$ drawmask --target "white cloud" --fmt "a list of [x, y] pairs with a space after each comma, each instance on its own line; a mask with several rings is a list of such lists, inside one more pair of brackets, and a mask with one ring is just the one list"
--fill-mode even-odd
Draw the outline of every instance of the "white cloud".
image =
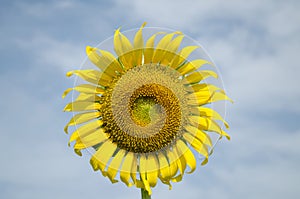
[[26, 2], [18, 2], [13, 4], [19, 9], [25, 13], [30, 16], [42, 18], [48, 17], [52, 17], [54, 13], [61, 11], [65, 11], [74, 7], [77, 2], [75, 1], [64, 0], [62, 1], [54, 1], [34, 2], [30, 3]]
[[25, 51], [27, 51], [33, 60], [32, 60], [36, 65], [41, 66], [49, 66], [53, 67], [52, 70], [61, 70], [64, 72], [70, 71], [69, 70], [78, 68], [85, 58], [86, 57], [85, 52], [85, 46], [80, 43], [71, 43], [71, 41], [61, 41], [46, 35], [42, 34], [38, 34], [27, 40], [17, 40], [16, 43], [19, 48]]

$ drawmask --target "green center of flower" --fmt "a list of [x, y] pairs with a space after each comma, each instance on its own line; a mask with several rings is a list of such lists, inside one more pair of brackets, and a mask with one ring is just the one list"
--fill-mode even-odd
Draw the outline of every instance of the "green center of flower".
[[152, 122], [154, 122], [160, 118], [158, 117], [162, 114], [163, 110], [163, 107], [157, 103], [155, 99], [150, 97], [138, 97], [134, 102], [132, 108], [131, 106], [132, 112], [131, 110], [132, 115], [133, 116], [131, 116], [135, 123], [141, 126], [146, 126]]

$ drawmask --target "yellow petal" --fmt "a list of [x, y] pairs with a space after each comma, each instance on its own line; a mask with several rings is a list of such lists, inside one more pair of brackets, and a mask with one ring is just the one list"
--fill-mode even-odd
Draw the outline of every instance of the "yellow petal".
[[166, 51], [174, 53], [176, 53], [178, 49], [179, 48], [182, 41], [184, 37], [184, 35], [178, 35], [177, 37], [172, 40], [169, 44], [166, 49]]
[[179, 67], [183, 62], [187, 61], [187, 57], [196, 49], [200, 47], [197, 46], [186, 46], [188, 47], [184, 47], [177, 55], [178, 56], [175, 56], [170, 65], [170, 67], [174, 68], [175, 69]]
[[198, 60], [194, 60], [190, 62], [188, 62], [182, 66], [178, 69], [176, 70], [179, 72], [183, 75], [184, 75], [193, 71], [196, 71], [197, 70], [202, 66], [206, 64], [208, 64], [212, 65], [212, 63], [206, 60], [200, 59], [196, 59]]
[[101, 73], [100, 77], [99, 78], [98, 85], [100, 85], [104, 87], [109, 86], [113, 79], [112, 78], [112, 77], [104, 73]]
[[195, 84], [190, 87], [192, 88], [194, 92], [202, 92], [204, 91], [212, 93], [216, 91], [220, 90], [222, 89], [212, 84], [200, 83], [202, 84]]
[[84, 93], [80, 93], [73, 102], [79, 101], [94, 102], [99, 102], [101, 99], [98, 95], [94, 94]]
[[143, 38], [142, 31], [146, 24], [147, 23], [143, 23], [139, 30], [137, 32], [134, 38], [134, 48], [137, 49], [142, 49], [144, 47], [144, 43]]
[[147, 157], [146, 170], [147, 168], [147, 179], [151, 187], [155, 187], [157, 183], [157, 182], [159, 167], [158, 161], [156, 155], [152, 154], [149, 154]]
[[[216, 90], [203, 89], [201, 90], [196, 91], [198, 92], [194, 92], [187, 97], [194, 96], [200, 99], [203, 98], [211, 97]], [[216, 87], [214, 88], [218, 89], [220, 88]]]
[[196, 168], [196, 160], [193, 154], [190, 150], [182, 140], [178, 140], [176, 143], [176, 146], [178, 153], [182, 155], [185, 160], [186, 164], [190, 167], [191, 170], [188, 172], [186, 173], [193, 173]]
[[134, 154], [134, 156], [131, 167], [131, 178], [134, 184], [136, 184], [138, 180], [137, 181], [138, 167], [138, 158], [136, 154]]
[[75, 145], [74, 144], [74, 149], [83, 149], [94, 146], [103, 142], [107, 140], [108, 138], [107, 136], [102, 129], [97, 129], [92, 133], [86, 136], [81, 137], [77, 139]]
[[101, 104], [92, 102], [84, 101], [77, 101], [69, 103], [65, 106], [64, 111], [73, 112], [83, 111], [96, 110], [100, 110], [101, 106]]
[[100, 170], [99, 169], [99, 165], [97, 159], [96, 159], [92, 157], [90, 160], [90, 163], [94, 171]]
[[[191, 86], [192, 89], [195, 89], [196, 92], [192, 92], [186, 96], [189, 104], [194, 105], [200, 106], [205, 104], [214, 102], [216, 101], [230, 99], [225, 95], [224, 91], [217, 87], [209, 84], [208, 83], [206, 87], [205, 84], [206, 83], [202, 84], [196, 84]], [[219, 95], [217, 94], [216, 97], [213, 98], [213, 97], [216, 93], [221, 93], [221, 95]]]
[[[128, 186], [132, 186], [132, 183], [130, 183], [130, 176], [132, 172], [132, 168], [137, 166], [136, 164], [136, 160], [133, 152], [128, 152], [125, 158], [120, 171], [120, 177], [121, 181], [125, 183]], [[135, 170], [135, 174], [136, 176], [136, 172]]]
[[117, 154], [113, 157], [113, 159], [108, 167], [107, 172], [107, 176], [108, 176], [112, 183], [118, 182], [119, 181], [115, 179], [115, 177], [121, 164], [125, 154], [125, 151], [121, 149], [120, 149]]
[[212, 71], [208, 70], [202, 70], [204, 71], [195, 72], [189, 75], [185, 78], [188, 82], [192, 84], [192, 83], [196, 83], [205, 79], [211, 76], [212, 77], [216, 78], [218, 77], [216, 73]]
[[[123, 67], [127, 70], [131, 69], [136, 66], [137, 66], [136, 58], [137, 54], [140, 54], [139, 50], [135, 50], [124, 54], [120, 56], [119, 55], [119, 60], [122, 64]], [[141, 61], [140, 59], [139, 61]]]
[[79, 138], [85, 137], [86, 136], [94, 132], [98, 129], [100, 128], [103, 123], [102, 120], [97, 120], [93, 121], [87, 124], [81, 126], [75, 130], [72, 134], [70, 138], [69, 143]]
[[167, 46], [168, 47], [172, 39], [175, 34], [178, 34], [178, 32], [173, 32], [175, 33], [171, 33], [166, 35], [161, 39], [157, 45], [155, 50], [154, 53], [153, 59], [153, 63], [159, 63], [163, 60], [165, 53], [165, 52], [169, 51], [168, 50]]
[[104, 71], [104, 72], [109, 74], [110, 70], [115, 72], [116, 71], [120, 72], [121, 74], [123, 70], [123, 69], [119, 62], [118, 61], [114, 56], [114, 55], [107, 51], [101, 50], [98, 51], [102, 54], [104, 61], [107, 63], [105, 64], [109, 64], [108, 66]]
[[133, 50], [132, 44], [131, 43], [128, 38], [121, 33], [120, 32], [120, 28], [116, 30], [114, 36], [114, 49], [118, 56], [121, 56], [130, 51]]
[[198, 128], [201, 129], [208, 131], [216, 132], [222, 136], [224, 136], [228, 139], [230, 139], [230, 136], [224, 131], [221, 128], [217, 123], [209, 118], [197, 117], [191, 116], [190, 119], [194, 124], [198, 125]]
[[104, 170], [108, 162], [114, 153], [117, 147], [117, 145], [113, 143], [111, 143], [111, 140], [108, 140], [102, 144], [95, 153], [92, 157], [92, 159], [96, 160], [97, 163], [100, 170], [105, 174]]
[[154, 48], [148, 48], [144, 49], [144, 64], [147, 64], [152, 63], [153, 54], [154, 52]]
[[114, 50], [119, 57], [121, 55], [124, 54], [123, 51], [122, 43], [121, 39], [119, 35], [120, 31], [120, 28], [116, 30], [114, 36]]
[[201, 84], [196, 84], [190, 87], [196, 92], [191, 92], [191, 93], [187, 95], [187, 99], [191, 100], [193, 104], [197, 105], [198, 103], [198, 106], [208, 103], [211, 101], [211, 97], [213, 96], [215, 92], [221, 92], [223, 91], [219, 88], [213, 85], [209, 84], [206, 85], [205, 83]]
[[121, 38], [123, 48], [123, 52], [126, 53], [133, 50], [132, 44], [131, 43], [127, 37], [120, 32], [119, 34]]
[[114, 38], [114, 49], [116, 53], [119, 57], [118, 58], [122, 65], [126, 70], [128, 70], [135, 66], [134, 57], [134, 53], [133, 51], [134, 49], [128, 38], [121, 33], [120, 34], [120, 29], [118, 29], [115, 31]]
[[220, 91], [221, 92], [216, 92], [214, 93], [209, 101], [209, 103], [210, 103], [222, 100], [227, 100], [233, 103], [233, 100], [227, 96], [224, 92]]
[[[212, 146], [212, 142], [209, 136], [205, 133], [199, 129], [193, 126], [189, 125], [188, 125], [184, 127], [186, 131], [193, 135], [193, 136], [199, 140], [203, 143], [209, 146]], [[193, 118], [189, 120], [191, 120], [195, 119], [197, 123], [198, 119], [198, 117], [196, 116], [192, 116], [189, 118]]]
[[167, 159], [168, 157], [170, 168], [169, 166], [170, 170], [170, 175], [173, 177], [177, 174], [178, 170], [178, 168], [176, 156], [175, 156], [173, 151], [169, 150], [167, 150]]
[[172, 150], [172, 151], [177, 162], [178, 167], [179, 171], [179, 172], [183, 174], [183, 173], [185, 169], [184, 170], [184, 165], [181, 165], [180, 159], [181, 155], [179, 154], [177, 149], [176, 148], [175, 146]]
[[109, 52], [88, 46], [86, 48], [86, 52], [91, 62], [97, 66], [100, 70], [109, 75], [113, 77], [116, 75], [115, 71], [121, 72], [122, 70], [121, 66], [120, 65], [117, 61], [115, 57]]
[[89, 121], [97, 118], [101, 116], [100, 112], [96, 111], [98, 112], [86, 112], [78, 114], [76, 114], [76, 115], [72, 117], [65, 127], [65, 129], [64, 129], [66, 133], [68, 133], [67, 129], [69, 128], [67, 127], [74, 125], [78, 125]]
[[134, 50], [133, 55], [133, 67], [137, 66], [141, 66], [142, 65], [143, 55], [143, 49], [136, 49], [138, 50]]
[[147, 160], [145, 154], [141, 154], [140, 157], [139, 171], [141, 179], [144, 185], [146, 192], [147, 190], [150, 196], [152, 193], [149, 182], [146, 176], [147, 168]]
[[183, 136], [184, 139], [199, 153], [205, 157], [208, 158], [208, 150], [206, 146], [193, 136], [192, 135], [188, 133], [184, 133]]
[[229, 125], [228, 124], [222, 117], [219, 113], [212, 109], [207, 107], [197, 107], [192, 109], [191, 108], [191, 113], [198, 115], [202, 117], [207, 117], [214, 120], [219, 120], [223, 122], [226, 128], [229, 128]]
[[178, 182], [182, 181], [183, 177], [183, 176], [180, 172], [180, 174], [176, 176], [171, 179], [173, 183], [174, 182]]
[[137, 32], [134, 38], [134, 61], [135, 59], [134, 65], [138, 66], [142, 65], [142, 61], [143, 53], [144, 42], [142, 32], [143, 29], [146, 24], [147, 23], [143, 23], [139, 30]]
[[158, 43], [156, 47], [156, 49], [167, 49], [167, 47], [170, 43], [172, 39], [175, 34], [183, 34], [180, 32], [175, 32], [167, 34], [158, 42]]
[[159, 32], [153, 35], [147, 40], [146, 45], [144, 51], [144, 64], [147, 64], [152, 62], [153, 55], [154, 51], [154, 47], [155, 39], [157, 36], [157, 35], [162, 34], [166, 34], [163, 32]]
[[175, 150], [178, 158], [177, 159], [177, 163], [180, 173], [179, 175], [173, 178], [172, 179], [173, 182], [180, 182], [182, 180], [186, 167], [186, 160], [185, 160], [183, 155], [179, 155], [181, 154], [179, 153], [177, 148], [175, 146], [174, 152]]
[[[159, 177], [162, 183], [169, 185], [169, 189], [173, 188], [172, 187], [170, 183], [171, 178], [172, 180], [173, 174], [172, 176], [170, 166], [168, 160], [164, 154], [165, 153], [160, 152], [158, 153], [159, 169]], [[176, 169], [172, 169], [172, 171], [174, 170]]]
[[159, 153], [158, 156], [159, 163], [160, 167], [160, 173], [161, 179], [166, 180], [170, 180], [172, 176], [171, 177], [170, 171], [169, 164], [167, 159], [163, 153]]
[[67, 77], [69, 77], [73, 75], [76, 75], [80, 77], [84, 80], [97, 85], [99, 80], [99, 78], [101, 75], [101, 73], [100, 72], [96, 70], [89, 69], [87, 70], [76, 70], [70, 71], [67, 73]]
[[89, 69], [87, 70], [79, 70], [69, 71], [67, 74], [68, 78], [69, 77], [73, 75], [76, 75], [80, 77], [84, 80], [97, 85], [106, 86], [112, 81], [112, 77], [106, 74], [96, 70]]
[[70, 91], [75, 90], [82, 93], [97, 94], [103, 94], [105, 90], [103, 90], [105, 89], [97, 86], [95, 86], [88, 84], [83, 84], [76, 86], [77, 87], [67, 89], [63, 94], [62, 97], [63, 99]]
[[[201, 89], [203, 90], [198, 90], [197, 92], [193, 92], [193, 93], [187, 95], [187, 98], [190, 99], [196, 99], [200, 101], [205, 100], [209, 100], [215, 91], [216, 90]], [[217, 86], [216, 88], [218, 89]]]
[[[175, 146], [172, 150], [172, 154], [174, 162], [175, 163], [177, 167], [176, 167], [177, 169], [176, 174], [170, 179], [174, 182], [178, 182], [181, 181], [184, 173], [184, 171], [183, 166], [185, 166], [181, 164], [180, 157], [181, 155], [177, 153], [177, 150]], [[177, 174], [178, 172], [179, 169], [179, 174]]]
[[169, 65], [176, 55], [178, 49], [184, 37], [184, 35], [180, 35], [178, 36], [172, 40], [165, 50], [164, 49], [164, 54], [160, 62], [161, 62], [161, 64], [166, 66]]

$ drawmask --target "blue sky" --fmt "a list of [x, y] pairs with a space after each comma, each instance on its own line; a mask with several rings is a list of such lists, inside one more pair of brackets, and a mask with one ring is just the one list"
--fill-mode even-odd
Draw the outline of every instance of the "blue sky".
[[116, 0], [112, 1], [10, 1], [1, 1], [0, 12], [0, 56], [1, 60], [0, 75], [1, 100], [0, 151], [1, 158], [0, 171], [0, 198], [16, 199], [55, 198], [112, 198], [119, 199], [140, 198], [140, 193], [138, 189], [126, 187], [122, 184], [112, 184], [98, 173], [94, 173], [88, 163], [88, 156], [77, 157], [67, 145], [68, 136], [62, 130], [70, 115], [61, 112], [68, 100], [61, 100], [61, 93], [73, 84], [73, 80], [65, 77], [65, 73], [69, 70], [78, 68], [85, 57], [85, 46], [89, 45], [93, 46], [111, 36], [116, 28], [120, 26], [125, 30], [138, 27], [146, 20], [150, 26], [164, 27], [179, 30], [200, 42], [206, 49], [219, 67], [228, 93], [235, 101], [234, 105], [229, 105], [227, 118], [231, 126], [232, 142], [223, 141], [219, 143], [208, 164], [203, 167], [199, 167], [193, 175], [187, 175], [181, 183], [174, 184], [172, 191], [160, 183], [154, 190], [153, 198], [178, 198], [193, 199], [204, 198], [215, 199], [262, 198], [267, 199], [296, 198], [300, 193], [298, 186], [300, 182], [300, 127], [299, 123], [300, 113], [299, 65], [300, 39], [299, 13], [300, 5], [299, 1], [223, 1], [219, 0], [207, 1], [188, 0], [184, 1], [135, 0], [129, 1]]

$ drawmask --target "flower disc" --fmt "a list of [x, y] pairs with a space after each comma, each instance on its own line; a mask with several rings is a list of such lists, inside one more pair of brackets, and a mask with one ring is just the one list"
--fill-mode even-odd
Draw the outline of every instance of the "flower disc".
[[111, 87], [107, 88], [103, 96], [102, 112], [105, 132], [109, 133], [109, 138], [121, 148], [134, 153], [145, 153], [157, 151], [173, 143], [178, 137], [182, 135], [183, 126], [188, 122], [188, 117], [190, 114], [185, 96], [188, 94], [189, 87], [185, 86], [187, 82], [185, 82], [175, 70], [165, 66], [150, 64], [145, 64], [131, 69], [115, 80]]

